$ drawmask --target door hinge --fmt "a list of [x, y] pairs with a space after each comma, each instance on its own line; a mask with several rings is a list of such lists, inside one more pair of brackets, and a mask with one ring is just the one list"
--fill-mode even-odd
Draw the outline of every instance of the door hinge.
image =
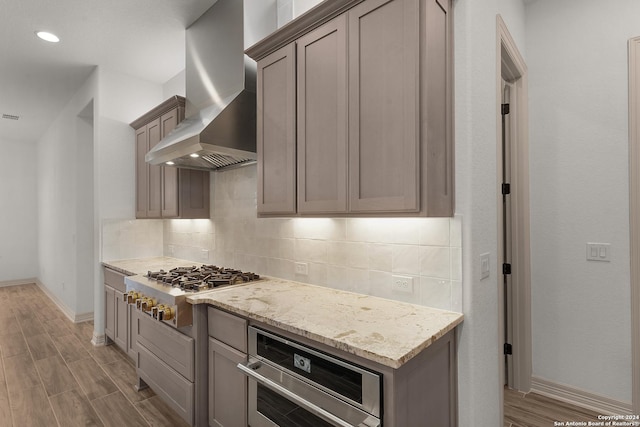
[[501, 113], [502, 115], [506, 115], [510, 113], [510, 104], [506, 103], [507, 104], [501, 104]]
[[512, 345], [509, 343], [505, 343], [503, 347], [503, 349], [504, 355], [512, 355]]
[[508, 183], [503, 183], [502, 186], [502, 195], [507, 195], [511, 193], [510, 186], [510, 184]]
[[502, 268], [504, 276], [505, 275], [510, 275], [511, 273], [511, 264], [509, 263], [503, 263], [503, 268]]

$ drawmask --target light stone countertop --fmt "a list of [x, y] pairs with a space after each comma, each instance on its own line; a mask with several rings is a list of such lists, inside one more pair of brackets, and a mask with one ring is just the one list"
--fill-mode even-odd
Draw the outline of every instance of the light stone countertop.
[[189, 296], [186, 300], [193, 304], [209, 304], [247, 318], [273, 326], [381, 364], [397, 369], [463, 321], [463, 315], [459, 313], [394, 301], [386, 299], [279, 279], [267, 278], [258, 282]]
[[148, 271], [157, 271], [161, 269], [167, 271], [173, 268], [188, 266], [201, 266], [203, 263], [169, 257], [151, 257], [149, 258], [130, 259], [107, 261], [103, 261], [102, 265], [126, 275], [142, 275], [147, 274]]

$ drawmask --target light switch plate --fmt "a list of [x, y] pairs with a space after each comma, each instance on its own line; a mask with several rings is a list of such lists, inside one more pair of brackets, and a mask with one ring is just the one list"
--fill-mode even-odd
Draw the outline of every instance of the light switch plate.
[[201, 252], [201, 259], [204, 260], [208, 260], [209, 256], [209, 250], [205, 249], [202, 249]]
[[587, 243], [586, 256], [587, 261], [592, 261], [611, 262], [611, 245], [607, 243]]
[[481, 276], [481, 280], [490, 277], [490, 253], [485, 253], [480, 255]]

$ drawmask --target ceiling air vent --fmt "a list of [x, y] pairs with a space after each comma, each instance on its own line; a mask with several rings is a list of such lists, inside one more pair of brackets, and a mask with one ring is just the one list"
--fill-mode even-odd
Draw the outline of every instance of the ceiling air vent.
[[16, 121], [19, 120], [20, 117], [16, 115], [6, 114], [3, 113], [2, 116], [3, 119], [16, 120]]

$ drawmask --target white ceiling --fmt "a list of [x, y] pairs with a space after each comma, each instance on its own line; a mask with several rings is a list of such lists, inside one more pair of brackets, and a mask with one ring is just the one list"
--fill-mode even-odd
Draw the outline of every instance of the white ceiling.
[[[91, 73], [96, 65], [162, 84], [182, 70], [185, 62], [184, 30], [213, 4], [214, 0], [0, 0], [0, 113], [20, 116], [19, 121], [0, 119], [0, 140], [35, 142], [46, 130], [61, 109]], [[33, 34], [38, 30], [46, 30], [57, 34], [61, 40], [58, 44], [43, 42]]]

